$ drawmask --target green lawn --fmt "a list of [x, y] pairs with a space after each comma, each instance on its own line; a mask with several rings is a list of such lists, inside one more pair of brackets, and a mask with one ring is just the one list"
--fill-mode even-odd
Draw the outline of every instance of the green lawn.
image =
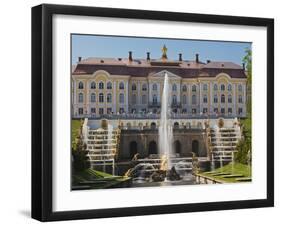
[[81, 120], [79, 119], [72, 119], [71, 124], [71, 131], [72, 135], [71, 137], [72, 141], [71, 139], [72, 143], [72, 148], [74, 148], [75, 150], [76, 146], [77, 138], [79, 135], [80, 128], [81, 122]]
[[199, 173], [199, 175], [202, 175], [211, 178], [216, 179], [220, 181], [229, 183], [238, 182], [237, 179], [238, 178], [246, 181], [247, 179], [251, 178], [251, 167], [250, 169], [248, 165], [246, 165], [238, 163], [234, 163], [234, 165], [233, 166], [231, 162], [230, 164], [227, 165], [210, 172]]
[[114, 187], [115, 186], [130, 179], [129, 177], [119, 176], [115, 176], [99, 171], [91, 169], [88, 169], [82, 172], [73, 172], [72, 181], [73, 179], [72, 183], [75, 187], [75, 185], [87, 185], [92, 189], [98, 189]]

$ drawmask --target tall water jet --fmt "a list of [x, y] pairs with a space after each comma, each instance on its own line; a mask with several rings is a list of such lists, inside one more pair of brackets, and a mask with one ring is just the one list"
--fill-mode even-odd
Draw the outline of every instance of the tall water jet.
[[170, 114], [169, 97], [169, 87], [168, 76], [166, 72], [164, 78], [164, 83], [162, 95], [161, 106], [161, 114], [159, 130], [159, 150], [161, 157], [161, 164], [160, 169], [163, 170], [167, 171], [171, 166], [172, 145], [173, 135], [173, 128], [169, 119]]

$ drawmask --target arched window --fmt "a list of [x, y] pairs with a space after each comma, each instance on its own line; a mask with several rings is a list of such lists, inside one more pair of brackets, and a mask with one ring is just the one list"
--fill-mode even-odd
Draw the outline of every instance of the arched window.
[[112, 84], [113, 83], [109, 82], [107, 84], [107, 89], [111, 90], [112, 88]]
[[192, 88], [192, 92], [196, 92], [196, 85], [193, 85]]
[[91, 87], [90, 85], [91, 89], [96, 89], [96, 83], [95, 82], [91, 82]]
[[175, 141], [173, 147], [174, 145], [173, 149], [174, 147], [174, 152], [178, 154], [181, 154], [181, 144], [179, 140], [177, 140]]
[[217, 84], [214, 84], [214, 90], [217, 91], [218, 89], [218, 88]]
[[103, 82], [99, 82], [99, 89], [104, 89], [104, 83]]
[[208, 101], [207, 95], [204, 95], [203, 98], [203, 103], [207, 103]]
[[79, 90], [80, 89], [84, 89], [84, 85], [83, 82], [80, 81], [78, 85]]
[[232, 103], [232, 95], [229, 94], [228, 97], [228, 103]]
[[132, 85], [132, 89], [133, 91], [136, 90], [136, 84], [133, 83]]
[[132, 104], [136, 104], [136, 99], [137, 99], [135, 94], [133, 94], [132, 97]]
[[147, 86], [148, 85], [144, 84], [142, 86], [142, 91], [147, 91]]
[[185, 104], [187, 103], [186, 95], [183, 95], [182, 98], [182, 103]]
[[147, 99], [146, 95], [142, 95], [142, 104], [146, 104], [147, 103]]
[[172, 91], [177, 91], [177, 85], [175, 84], [173, 84], [172, 89]]
[[187, 86], [185, 85], [182, 86], [182, 91], [185, 92], [187, 91]]
[[148, 152], [149, 156], [151, 154], [157, 154], [157, 143], [155, 141], [151, 141], [150, 143], [149, 141], [149, 147]]
[[206, 91], [208, 90], [208, 88], [207, 84], [204, 84], [203, 86], [203, 90]]
[[225, 95], [223, 93], [221, 96], [221, 103], [225, 103]]
[[81, 94], [80, 92], [79, 95], [78, 99], [79, 103], [83, 103], [83, 98], [84, 100], [83, 96], [82, 92]]
[[225, 85], [223, 84], [221, 84], [221, 91], [225, 91]]
[[217, 95], [214, 95], [214, 103], [218, 103], [218, 99]]
[[91, 93], [91, 95], [90, 99], [92, 103], [96, 102], [96, 95], [93, 93]]
[[131, 159], [136, 155], [138, 151], [137, 150], [137, 142], [135, 141], [131, 141], [130, 144], [130, 157]]
[[243, 99], [241, 95], [239, 95], [238, 100], [239, 103], [243, 103]]
[[172, 97], [172, 103], [175, 104], [177, 103], [177, 97], [178, 96], [174, 95]]
[[240, 83], [238, 86], [238, 89], [241, 93], [242, 91], [242, 85]]
[[120, 90], [124, 90], [124, 83], [122, 82], [119, 83], [119, 88]]
[[192, 95], [192, 104], [195, 105], [196, 103], [196, 95]]
[[153, 95], [153, 103], [157, 103], [157, 95]]
[[228, 84], [228, 91], [232, 91], [232, 85], [230, 84]]
[[109, 92], [107, 95], [107, 103], [111, 103], [112, 101], [112, 96]]
[[122, 93], [120, 94], [119, 95], [119, 101], [120, 103], [124, 103], [124, 94]]
[[197, 157], [199, 154], [199, 142], [197, 140], [193, 140], [192, 143], [192, 151]]
[[99, 102], [102, 103], [104, 102], [104, 97], [103, 93], [100, 93], [99, 96]]
[[157, 84], [153, 84], [152, 89], [154, 90], [152, 91], [157, 91]]

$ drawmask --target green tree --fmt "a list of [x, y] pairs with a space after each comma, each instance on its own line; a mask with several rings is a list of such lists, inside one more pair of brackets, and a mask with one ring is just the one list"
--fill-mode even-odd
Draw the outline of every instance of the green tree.
[[246, 164], [250, 163], [251, 159], [252, 147], [251, 148], [252, 134], [252, 103], [251, 99], [252, 87], [252, 50], [247, 48], [245, 51], [245, 55], [243, 59], [243, 63], [245, 64], [246, 73], [247, 77], [247, 98], [246, 103], [247, 111], [247, 115], [246, 119], [242, 119], [241, 122], [242, 131], [243, 139], [238, 143], [237, 147], [237, 151], [238, 151], [235, 156], [235, 161], [240, 162], [238, 163]]
[[73, 159], [72, 164], [73, 170], [77, 171], [75, 172], [80, 172], [85, 170], [89, 168], [90, 166], [89, 160], [88, 155], [87, 157], [88, 152], [86, 149], [86, 145], [83, 141], [81, 136], [80, 136], [76, 144], [76, 147], [74, 148], [72, 148], [72, 157]]

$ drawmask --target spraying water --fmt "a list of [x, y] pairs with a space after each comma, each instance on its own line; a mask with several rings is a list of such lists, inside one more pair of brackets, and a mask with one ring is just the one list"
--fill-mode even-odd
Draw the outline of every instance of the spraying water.
[[162, 161], [161, 166], [161, 170], [166, 170], [170, 168], [171, 168], [171, 160], [170, 158], [172, 154], [172, 148], [173, 132], [173, 128], [170, 122], [169, 118], [170, 114], [169, 97], [169, 88], [168, 77], [167, 73], [165, 73], [163, 90], [161, 104], [161, 114], [159, 130], [159, 153], [160, 151]]

